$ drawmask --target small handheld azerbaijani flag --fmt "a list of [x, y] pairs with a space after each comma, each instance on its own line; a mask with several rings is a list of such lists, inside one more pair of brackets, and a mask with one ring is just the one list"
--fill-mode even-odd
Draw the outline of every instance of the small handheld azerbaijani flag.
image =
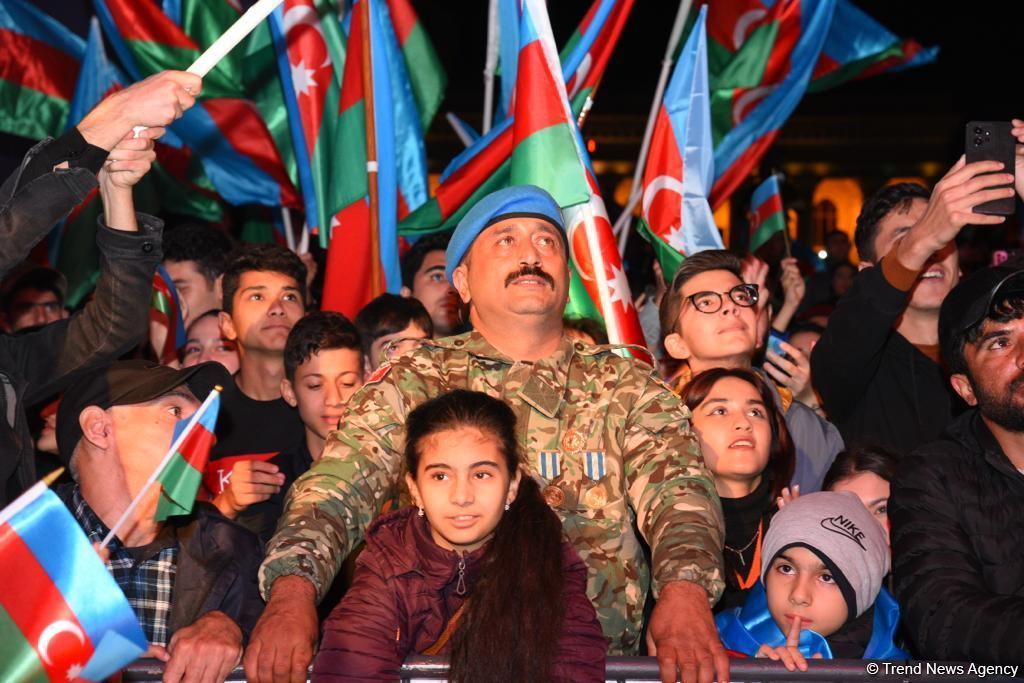
[[134, 612], [111, 575], [64, 504], [43, 482], [39, 482], [0, 513], [0, 584], [6, 588], [0, 591], [0, 679], [34, 681], [102, 681], [139, 657], [149, 645]]
[[750, 218], [750, 231], [749, 252], [753, 253], [766, 243], [778, 232], [785, 232], [786, 224], [778, 178], [773, 174], [768, 177], [754, 192], [751, 199]]
[[172, 279], [163, 266], [158, 266], [153, 279], [153, 286], [150, 310], [150, 321], [163, 327], [167, 331], [162, 347], [159, 351], [161, 364], [169, 364], [177, 359], [177, 349], [184, 345], [186, 340], [186, 333], [182, 313], [180, 300]]
[[208, 461], [211, 448], [215, 441], [215, 428], [219, 410], [220, 392], [219, 387], [214, 389], [195, 415], [188, 420], [181, 421], [176, 425], [171, 446], [172, 455], [166, 461], [156, 479], [162, 488], [155, 516], [156, 521], [162, 521], [171, 516], [190, 514]]

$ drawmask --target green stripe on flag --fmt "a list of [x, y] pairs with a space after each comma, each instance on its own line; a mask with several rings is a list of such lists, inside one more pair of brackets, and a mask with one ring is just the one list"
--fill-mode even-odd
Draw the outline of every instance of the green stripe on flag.
[[785, 216], [782, 212], [777, 211], [767, 217], [763, 222], [751, 236], [748, 250], [752, 253], [769, 241], [776, 233], [783, 232], [786, 228]]
[[569, 297], [564, 313], [565, 317], [580, 318], [589, 318], [604, 324], [604, 319], [582, 281], [574, 264], [570, 261], [570, 272]]
[[36, 652], [2, 606], [0, 606], [0, 674], [4, 680], [34, 683], [48, 683], [49, 679]]
[[[127, 44], [138, 67], [144, 75], [151, 75], [167, 69], [185, 70], [199, 57], [200, 51], [193, 48], [178, 47], [149, 41], [129, 40]], [[222, 60], [203, 79], [201, 97], [205, 99], [214, 98], [236, 98], [245, 97], [242, 86], [242, 79], [238, 69], [228, 69], [229, 62]]]
[[5, 80], [0, 80], [0, 131], [13, 135], [41, 141], [44, 137], [57, 137], [64, 131], [69, 109], [69, 102]]
[[896, 43], [879, 53], [862, 59], [850, 62], [823, 76], [813, 80], [808, 86], [807, 93], [817, 93], [837, 86], [855, 78], [863, 71], [874, 64], [891, 58], [903, 56], [902, 44]]
[[420, 115], [421, 124], [424, 131], [428, 129], [442, 101], [446, 84], [446, 74], [421, 22], [417, 21], [407, 38], [402, 50], [414, 96]]
[[519, 142], [513, 152], [510, 176], [510, 185], [532, 184], [545, 188], [562, 208], [589, 201], [590, 193], [575, 145], [574, 135], [566, 124], [556, 124], [530, 134], [526, 139]]
[[[158, 477], [157, 481], [163, 487], [157, 507], [155, 519], [160, 522], [173, 515], [183, 515], [191, 513], [199, 486], [201, 482], [201, 473], [190, 465], [181, 452], [176, 452], [171, 458], [164, 470]], [[197, 429], [203, 428], [196, 424]]]
[[637, 221], [637, 231], [650, 243], [661, 266], [666, 284], [670, 284], [672, 279], [685, 257], [670, 245], [652, 232], [644, 219], [640, 217]]

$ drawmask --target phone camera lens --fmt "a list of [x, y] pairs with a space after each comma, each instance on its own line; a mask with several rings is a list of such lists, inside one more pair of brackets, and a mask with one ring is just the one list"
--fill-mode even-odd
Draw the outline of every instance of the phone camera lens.
[[981, 127], [977, 127], [973, 130], [976, 135], [980, 135], [984, 132], [982, 128]]
[[977, 147], [982, 145], [983, 141], [980, 137], [976, 137], [973, 141], [975, 147], [976, 146]]

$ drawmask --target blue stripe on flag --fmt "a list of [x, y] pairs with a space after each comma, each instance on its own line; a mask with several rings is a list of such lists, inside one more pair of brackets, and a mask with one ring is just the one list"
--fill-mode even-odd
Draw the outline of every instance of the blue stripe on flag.
[[44, 43], [65, 53], [79, 62], [83, 59], [85, 48], [85, 41], [62, 24], [31, 4], [22, 0], [4, 0], [0, 5], [0, 28], [24, 35]]
[[765, 181], [760, 184], [753, 194], [750, 201], [751, 209], [755, 211], [770, 198], [775, 195], [781, 194], [777, 176], [771, 174]]
[[8, 522], [31, 550], [73, 611], [95, 647], [107, 630], [114, 629], [138, 648], [135, 657], [149, 646], [136, 617], [113, 578], [94, 551], [85, 535], [63, 502], [50, 489], [45, 489], [37, 499], [15, 514]]

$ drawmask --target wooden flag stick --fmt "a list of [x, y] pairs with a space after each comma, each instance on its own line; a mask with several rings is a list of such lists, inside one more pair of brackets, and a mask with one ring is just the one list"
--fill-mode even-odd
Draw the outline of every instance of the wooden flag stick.
[[370, 41], [370, 22], [371, 0], [363, 0], [359, 19], [363, 40], [361, 48], [363, 91], [365, 106], [365, 116], [367, 171], [367, 178], [369, 201], [369, 211], [371, 258], [371, 290], [375, 296], [380, 293], [378, 289], [382, 278], [380, 258], [379, 227], [378, 166], [375, 120], [375, 108], [373, 92], [372, 49]]

